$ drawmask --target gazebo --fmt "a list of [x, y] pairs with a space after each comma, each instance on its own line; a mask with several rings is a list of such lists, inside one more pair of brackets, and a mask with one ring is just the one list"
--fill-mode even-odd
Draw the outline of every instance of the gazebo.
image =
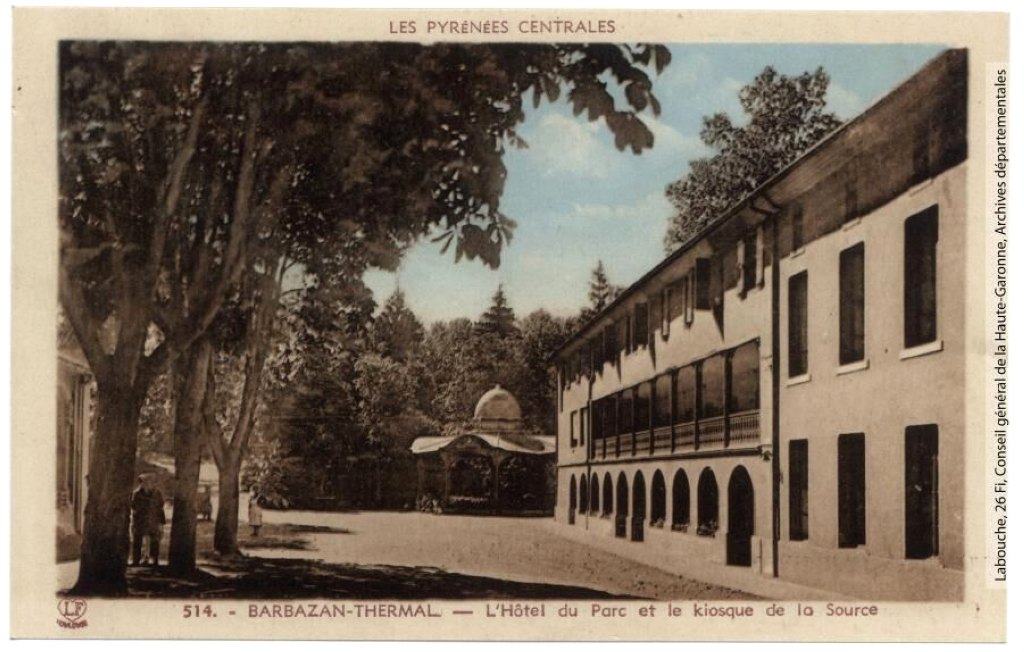
[[523, 431], [520, 405], [512, 394], [498, 385], [481, 396], [476, 406], [470, 432], [455, 435], [417, 438], [410, 447], [417, 460], [417, 504], [422, 508], [437, 508], [446, 512], [512, 513], [552, 514], [554, 504], [555, 480], [555, 437], [529, 434]]

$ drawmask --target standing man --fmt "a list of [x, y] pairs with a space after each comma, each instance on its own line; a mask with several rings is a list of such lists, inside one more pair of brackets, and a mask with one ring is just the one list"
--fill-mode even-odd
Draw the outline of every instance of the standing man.
[[154, 485], [151, 475], [143, 474], [138, 477], [138, 486], [133, 493], [131, 503], [132, 525], [132, 566], [139, 565], [144, 537], [149, 539], [147, 562], [152, 565], [158, 565], [159, 550], [163, 527], [166, 521], [163, 506], [164, 500], [162, 494]]

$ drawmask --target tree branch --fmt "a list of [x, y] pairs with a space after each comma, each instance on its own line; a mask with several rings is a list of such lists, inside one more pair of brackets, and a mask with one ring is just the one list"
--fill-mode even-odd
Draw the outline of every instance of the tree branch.
[[159, 269], [172, 216], [176, 212], [183, 188], [186, 171], [195, 153], [199, 130], [206, 108], [207, 102], [204, 98], [193, 111], [191, 122], [185, 140], [173, 161], [160, 193], [160, 210], [158, 215], [154, 216], [154, 224], [150, 242], [148, 265], [148, 279], [154, 279]]
[[72, 280], [66, 266], [62, 262], [59, 266], [59, 298], [74, 332], [78, 343], [86, 357], [92, 372], [100, 382], [108, 382], [110, 374], [110, 358], [104, 350], [98, 335], [102, 326], [92, 315], [81, 287]]

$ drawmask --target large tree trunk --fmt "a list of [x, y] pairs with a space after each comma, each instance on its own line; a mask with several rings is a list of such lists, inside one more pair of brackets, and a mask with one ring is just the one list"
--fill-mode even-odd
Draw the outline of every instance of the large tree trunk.
[[214, 547], [217, 552], [223, 555], [233, 555], [239, 552], [237, 543], [238, 535], [239, 489], [239, 479], [241, 463], [240, 456], [233, 455], [229, 452], [224, 458], [222, 464], [219, 468], [219, 493], [217, 515], [214, 539]]
[[[211, 363], [213, 347], [207, 339], [203, 338], [196, 342], [190, 349], [186, 358], [186, 368], [178, 386], [174, 428], [175, 488], [169, 555], [169, 566], [175, 574], [187, 574], [193, 571], [196, 565], [196, 533], [197, 523], [196, 504], [203, 438], [202, 424], [203, 416], [203, 403], [206, 396], [209, 367]], [[178, 379], [171, 380], [178, 383]]]
[[130, 497], [133, 487], [137, 440], [137, 431], [142, 402], [138, 392], [129, 387], [101, 383], [98, 389], [97, 406], [97, 428], [89, 460], [88, 491], [78, 580], [72, 592], [79, 595], [104, 595], [124, 593], [127, 589], [126, 572], [129, 544]]

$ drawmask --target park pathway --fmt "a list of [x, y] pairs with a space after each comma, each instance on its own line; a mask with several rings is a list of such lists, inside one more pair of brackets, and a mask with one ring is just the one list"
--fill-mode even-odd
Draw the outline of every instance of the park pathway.
[[[302, 549], [262, 548], [247, 550], [247, 554], [267, 557], [321, 560], [331, 564], [355, 564], [365, 567], [430, 567], [453, 573], [522, 582], [584, 587], [618, 595], [667, 600], [698, 599], [714, 600], [751, 598], [750, 594], [679, 576], [565, 539], [551, 532], [544, 518], [485, 517], [429, 514], [417, 512], [314, 512], [265, 510], [264, 523], [309, 527], [303, 536], [309, 543]], [[244, 515], [239, 525], [246, 527]]]

